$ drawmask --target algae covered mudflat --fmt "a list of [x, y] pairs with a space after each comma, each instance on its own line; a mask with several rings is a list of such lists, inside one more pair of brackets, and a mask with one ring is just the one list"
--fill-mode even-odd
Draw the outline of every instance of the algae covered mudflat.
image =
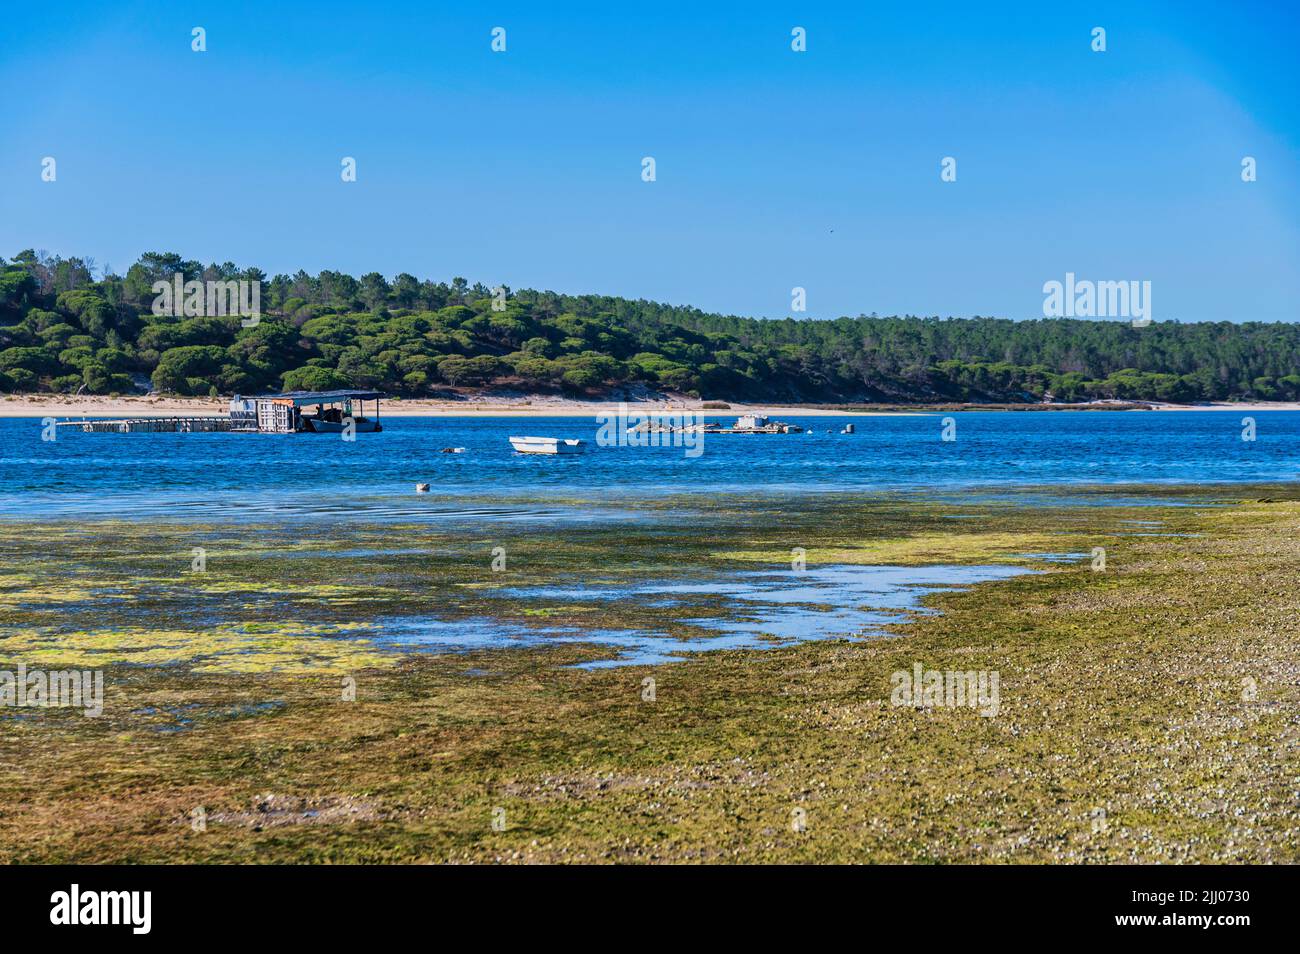
[[[459, 860], [1294, 861], [1300, 855], [1295, 712], [1299, 502], [1288, 488], [1032, 491], [944, 500], [906, 494], [761, 495], [733, 504], [695, 494], [624, 502], [619, 520], [437, 523], [405, 518], [327, 522], [54, 521], [2, 524], [0, 666], [104, 669], [104, 713], [95, 719], [61, 708], [5, 709], [0, 755], [0, 852], [7, 861], [455, 861]], [[999, 675], [996, 715], [970, 707], [894, 705], [895, 676], [923, 668]], [[608, 633], [653, 633], [673, 642], [649, 664]]]

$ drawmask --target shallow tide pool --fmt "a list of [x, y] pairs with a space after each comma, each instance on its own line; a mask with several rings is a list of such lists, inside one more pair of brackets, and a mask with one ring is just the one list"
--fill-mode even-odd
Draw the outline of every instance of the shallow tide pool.
[[[641, 605], [691, 605], [699, 599], [702, 611], [663, 631], [522, 625], [485, 617], [451, 621], [428, 618], [398, 618], [377, 623], [374, 632], [364, 634], [378, 645], [405, 651], [449, 652], [564, 643], [588, 644], [617, 651], [617, 657], [580, 663], [585, 668], [678, 662], [690, 654], [714, 650], [763, 649], [822, 639], [882, 637], [889, 624], [904, 621], [910, 613], [927, 612], [920, 602], [927, 593], [1035, 572], [1025, 567], [1002, 565], [904, 567], [896, 566], [841, 565], [808, 568], [803, 571], [754, 571], [690, 583], [648, 583], [635, 586], [575, 585], [503, 589], [501, 597], [524, 597], [547, 603], [635, 600]], [[722, 617], [708, 605], [725, 596], [731, 612]]]

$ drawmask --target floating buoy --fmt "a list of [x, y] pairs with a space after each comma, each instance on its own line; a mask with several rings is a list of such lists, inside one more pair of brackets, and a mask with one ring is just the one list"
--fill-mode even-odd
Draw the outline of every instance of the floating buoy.
[[415, 486], [416, 493], [428, 493], [430, 489], [430, 483], [417, 483]]

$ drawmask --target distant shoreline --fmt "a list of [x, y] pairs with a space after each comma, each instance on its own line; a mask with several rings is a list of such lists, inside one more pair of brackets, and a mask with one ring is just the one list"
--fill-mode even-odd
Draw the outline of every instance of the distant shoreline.
[[[721, 418], [754, 411], [779, 418], [838, 415], [868, 416], [979, 411], [1095, 411], [1103, 410], [1238, 411], [1300, 410], [1300, 402], [1219, 402], [1190, 405], [1160, 404], [1152, 402], [1101, 402], [1090, 404], [965, 404], [959, 403], [859, 405], [811, 404], [796, 405], [726, 402], [727, 407], [703, 407], [720, 402], [681, 399], [624, 402], [630, 412], [641, 414], [691, 411]], [[0, 418], [35, 417], [77, 418], [86, 417], [150, 417], [220, 415], [228, 410], [228, 399], [145, 396], [80, 396], [43, 394], [39, 395], [8, 395], [0, 400]], [[513, 417], [588, 416], [619, 411], [620, 401], [588, 401], [537, 396], [516, 398], [478, 398], [459, 401], [424, 399], [387, 400], [380, 405], [382, 417]]]

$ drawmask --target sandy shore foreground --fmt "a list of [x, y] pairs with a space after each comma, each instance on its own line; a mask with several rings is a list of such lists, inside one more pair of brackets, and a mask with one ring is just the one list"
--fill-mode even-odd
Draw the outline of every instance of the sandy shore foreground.
[[[0, 402], [0, 417], [143, 417], [224, 415], [228, 409], [227, 399], [191, 398], [163, 396], [31, 395], [6, 395]], [[620, 402], [575, 400], [545, 396], [527, 398], [474, 398], [461, 401], [404, 399], [392, 399], [381, 402], [382, 417], [438, 417], [461, 416], [505, 417], [588, 416], [619, 411]], [[797, 417], [845, 413], [813, 405], [794, 406], [730, 402], [727, 409], [703, 409], [701, 400], [683, 400], [629, 402], [626, 406], [634, 413], [695, 411], [723, 417], [754, 411], [777, 417]], [[1300, 410], [1300, 402], [1256, 402], [1185, 405], [1151, 405], [1152, 409], [1187, 411], [1222, 410], [1244, 412], [1274, 410]], [[936, 408], [920, 405], [914, 408], [892, 406], [876, 411], [852, 411], [854, 415], [924, 413], [959, 408], [956, 404]], [[1028, 405], [1024, 407], [1042, 409], [1044, 405]]]

